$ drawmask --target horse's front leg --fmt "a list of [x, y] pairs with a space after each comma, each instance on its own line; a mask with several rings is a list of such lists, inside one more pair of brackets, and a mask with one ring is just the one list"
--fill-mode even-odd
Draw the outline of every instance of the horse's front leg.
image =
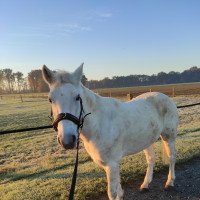
[[106, 166], [105, 169], [107, 177], [108, 187], [108, 196], [110, 200], [122, 200], [123, 198], [123, 191], [121, 187], [120, 180], [120, 174], [119, 167], [119, 163], [108, 163], [110, 164]]

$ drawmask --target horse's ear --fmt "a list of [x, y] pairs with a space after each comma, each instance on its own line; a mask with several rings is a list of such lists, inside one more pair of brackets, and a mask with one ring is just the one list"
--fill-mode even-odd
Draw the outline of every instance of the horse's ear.
[[76, 84], [79, 84], [81, 81], [83, 73], [83, 67], [84, 63], [82, 63], [73, 73], [74, 79], [76, 82]]
[[42, 70], [43, 79], [44, 79], [49, 85], [53, 83], [55, 80], [54, 72], [52, 71], [47, 67], [45, 66], [47, 65], [43, 65]]

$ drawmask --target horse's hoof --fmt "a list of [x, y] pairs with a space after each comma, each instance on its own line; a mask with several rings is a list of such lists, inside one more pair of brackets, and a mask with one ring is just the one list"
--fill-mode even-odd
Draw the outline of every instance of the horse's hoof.
[[164, 190], [167, 191], [174, 191], [174, 189], [175, 191], [174, 186], [166, 185], [168, 186], [165, 186]]
[[149, 188], [140, 188], [140, 192], [143, 193], [148, 193], [150, 191]]

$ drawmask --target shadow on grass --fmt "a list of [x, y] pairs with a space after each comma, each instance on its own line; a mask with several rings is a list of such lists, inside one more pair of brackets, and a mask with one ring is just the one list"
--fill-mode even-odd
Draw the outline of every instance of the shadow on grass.
[[[122, 181], [121, 179], [123, 185], [127, 185], [128, 186], [136, 181], [140, 181], [142, 183], [144, 179], [146, 171], [144, 172], [142, 172], [138, 171], [133, 173], [129, 172], [123, 172], [122, 171], [121, 176]], [[161, 163], [156, 163], [154, 167], [154, 175], [157, 176], [162, 176], [166, 178], [163, 180], [167, 180], [168, 171], [169, 169], [169, 165]], [[177, 160], [176, 165], [176, 169], [182, 168], [184, 165], [195, 160], [196, 159], [200, 159], [200, 153], [198, 153], [188, 158], [185, 158]]]
[[194, 129], [186, 129], [184, 130], [179, 133], [178, 132], [178, 137], [180, 137], [191, 133], [198, 132], [200, 131], [200, 128], [196, 128]]
[[[68, 163], [70, 164], [65, 164], [54, 168], [43, 170], [35, 173], [29, 174], [21, 173], [23, 174], [8, 174], [2, 175], [0, 179], [3, 183], [7, 183], [13, 181], [17, 181], [25, 179], [33, 180], [34, 179], [52, 179], [58, 178], [56, 179], [67, 178], [71, 178], [72, 176], [72, 172], [70, 173], [48, 174], [49, 173], [64, 169], [71, 166], [74, 166], [74, 163]], [[145, 172], [137, 171], [138, 172], [122, 171], [121, 173], [122, 183], [125, 184], [129, 184], [131, 180], [132, 181], [137, 180], [141, 180], [144, 178]], [[102, 171], [96, 172], [98, 171], [92, 171], [90, 172], [83, 172], [85, 173], [78, 172], [78, 177], [83, 178], [87, 177], [89, 179], [105, 177], [105, 173]], [[154, 168], [154, 172], [155, 174], [159, 173], [164, 175], [165, 173], [167, 176], [168, 170], [168, 165], [163, 165], [165, 164], [157, 163]], [[187, 162], [200, 157], [200, 155], [198, 154], [197, 154], [187, 159], [179, 159], [177, 162], [176, 166], [179, 167]], [[79, 164], [83, 164], [92, 160], [88, 157], [87, 159], [80, 161]]]
[[[74, 166], [74, 163], [68, 163], [70, 164], [65, 164], [57, 167], [44, 170], [35, 173], [29, 174], [24, 174], [26, 173], [18, 174], [12, 174], [14, 173], [8, 174], [1, 174], [0, 180], [4, 183], [8, 183], [8, 182], [21, 180], [26, 179], [32, 179], [39, 178], [43, 179], [54, 178], [64, 178], [71, 177], [71, 173], [69, 174], [66, 173], [66, 174], [49, 175], [49, 176], [46, 174], [53, 172], [58, 171], [56, 170], [61, 170], [66, 168], [67, 170], [67, 167]], [[92, 160], [91, 159], [89, 156], [87, 159], [79, 161], [79, 164], [83, 164]]]

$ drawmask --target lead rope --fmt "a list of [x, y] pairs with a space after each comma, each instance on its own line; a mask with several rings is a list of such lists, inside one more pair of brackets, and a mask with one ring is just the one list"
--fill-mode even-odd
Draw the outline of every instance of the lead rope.
[[74, 198], [74, 193], [76, 184], [77, 174], [78, 165], [79, 151], [79, 141], [80, 129], [82, 130], [83, 125], [85, 117], [92, 113], [90, 113], [86, 114], [81, 120], [82, 114], [84, 111], [81, 97], [80, 96], [79, 94], [76, 99], [77, 100], [81, 101], [80, 102], [81, 112], [80, 110], [79, 120], [80, 124], [78, 125], [77, 126], [77, 137], [76, 154], [76, 158], [73, 174], [72, 181], [71, 185], [70, 192], [68, 200], [73, 200]]
[[[76, 151], [77, 149], [76, 154], [76, 158], [73, 174], [72, 181], [71, 185], [70, 192], [68, 200], [73, 200], [74, 198], [74, 194], [76, 183], [77, 174], [78, 164], [79, 149], [79, 138], [78, 137], [77, 142]], [[79, 135], [79, 130], [77, 130], [78, 132]]]

